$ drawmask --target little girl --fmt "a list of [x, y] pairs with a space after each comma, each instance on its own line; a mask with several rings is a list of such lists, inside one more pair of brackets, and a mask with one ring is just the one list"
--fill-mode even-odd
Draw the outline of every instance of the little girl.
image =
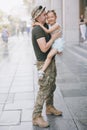
[[[63, 46], [64, 42], [62, 35], [61, 37], [55, 40], [52, 46], [52, 48], [47, 56], [47, 59], [46, 59], [44, 64], [41, 70], [39, 70], [38, 75], [40, 80], [42, 80], [44, 76], [45, 72], [45, 71], [51, 62], [51, 61], [53, 57], [54, 56], [58, 53], [59, 54], [61, 54], [63, 50]], [[46, 28], [41, 24], [37, 22], [33, 25], [37, 25], [41, 26], [42, 29], [47, 33], [51, 33], [51, 35], [57, 31], [57, 32], [61, 32], [61, 28], [59, 24], [57, 23], [56, 22], [57, 16], [54, 10], [51, 10], [47, 12], [47, 21], [50, 26], [49, 29]]]

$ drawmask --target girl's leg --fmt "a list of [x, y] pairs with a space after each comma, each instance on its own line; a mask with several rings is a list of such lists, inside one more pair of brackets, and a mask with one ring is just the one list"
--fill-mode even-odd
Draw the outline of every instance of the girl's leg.
[[45, 62], [41, 70], [44, 72], [46, 70], [50, 63], [54, 55], [55, 56], [57, 54], [57, 50], [55, 49], [51, 49], [51, 50], [48, 55], [46, 60], [45, 61]]

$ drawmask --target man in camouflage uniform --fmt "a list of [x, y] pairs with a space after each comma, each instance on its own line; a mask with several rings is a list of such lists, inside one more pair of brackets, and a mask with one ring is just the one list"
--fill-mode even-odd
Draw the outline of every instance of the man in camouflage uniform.
[[[33, 116], [32, 114], [33, 121], [33, 125], [38, 125], [40, 127], [47, 127], [49, 126], [48, 122], [45, 121], [42, 116], [42, 111], [44, 102], [46, 102], [46, 114], [51, 114], [59, 116], [62, 115], [62, 112], [56, 109], [53, 105], [53, 94], [56, 88], [55, 81], [56, 76], [56, 72], [55, 59], [53, 58], [50, 65], [48, 67], [45, 72], [45, 74], [42, 80], [38, 79], [40, 80], [38, 82], [40, 87], [37, 95], [36, 102], [34, 107]], [[37, 69], [39, 70], [41, 69], [48, 54], [55, 39], [56, 39], [62, 35], [57, 33], [59, 32], [57, 32], [51, 36], [44, 31], [40, 26], [34, 26], [32, 30], [32, 41], [35, 53], [37, 60]], [[31, 14], [34, 21], [37, 21], [44, 25], [47, 29], [48, 27], [48, 25], [46, 23], [46, 14], [45, 7], [40, 6], [36, 6], [38, 7], [35, 7]]]

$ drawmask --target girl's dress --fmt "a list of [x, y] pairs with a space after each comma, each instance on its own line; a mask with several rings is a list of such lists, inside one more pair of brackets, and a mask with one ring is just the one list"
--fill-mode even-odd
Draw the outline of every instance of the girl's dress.
[[[63, 36], [59, 37], [61, 38], [56, 39], [52, 45], [52, 48], [56, 49], [58, 52], [62, 52], [64, 48], [64, 44], [65, 42], [63, 38]], [[58, 33], [63, 32], [61, 30], [57, 30], [51, 33], [52, 34], [56, 32], [60, 32]], [[60, 25], [57, 23], [56, 23], [56, 24]]]
[[81, 23], [80, 26], [81, 36], [83, 39], [84, 40], [86, 40], [86, 24], [84, 22], [83, 24], [84, 20], [85, 19], [81, 19], [80, 22], [80, 24], [82, 21], [82, 25]]

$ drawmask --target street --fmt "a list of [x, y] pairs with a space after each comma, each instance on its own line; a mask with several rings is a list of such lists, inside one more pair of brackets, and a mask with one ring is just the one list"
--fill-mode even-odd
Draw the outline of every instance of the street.
[[51, 115], [47, 116], [46, 117], [45, 111], [45, 107], [44, 105], [43, 115], [45, 119], [49, 121], [50, 127], [48, 128], [40, 128], [36, 126], [32, 126], [32, 113], [36, 96], [38, 89], [37, 78], [36, 59], [34, 54], [31, 40], [31, 36], [28, 37], [25, 33], [24, 36], [20, 35], [19, 37], [15, 36], [9, 38], [8, 46], [6, 46], [2, 44], [0, 46], [0, 130], [54, 130], [87, 130], [87, 44], [78, 43], [70, 44], [65, 43], [65, 47], [63, 55], [60, 56], [56, 55], [56, 56], [57, 77], [56, 82], [57, 88], [55, 92], [55, 98], [54, 103], [56, 107], [57, 108], [63, 111], [63, 116], [61, 117], [56, 117]]

